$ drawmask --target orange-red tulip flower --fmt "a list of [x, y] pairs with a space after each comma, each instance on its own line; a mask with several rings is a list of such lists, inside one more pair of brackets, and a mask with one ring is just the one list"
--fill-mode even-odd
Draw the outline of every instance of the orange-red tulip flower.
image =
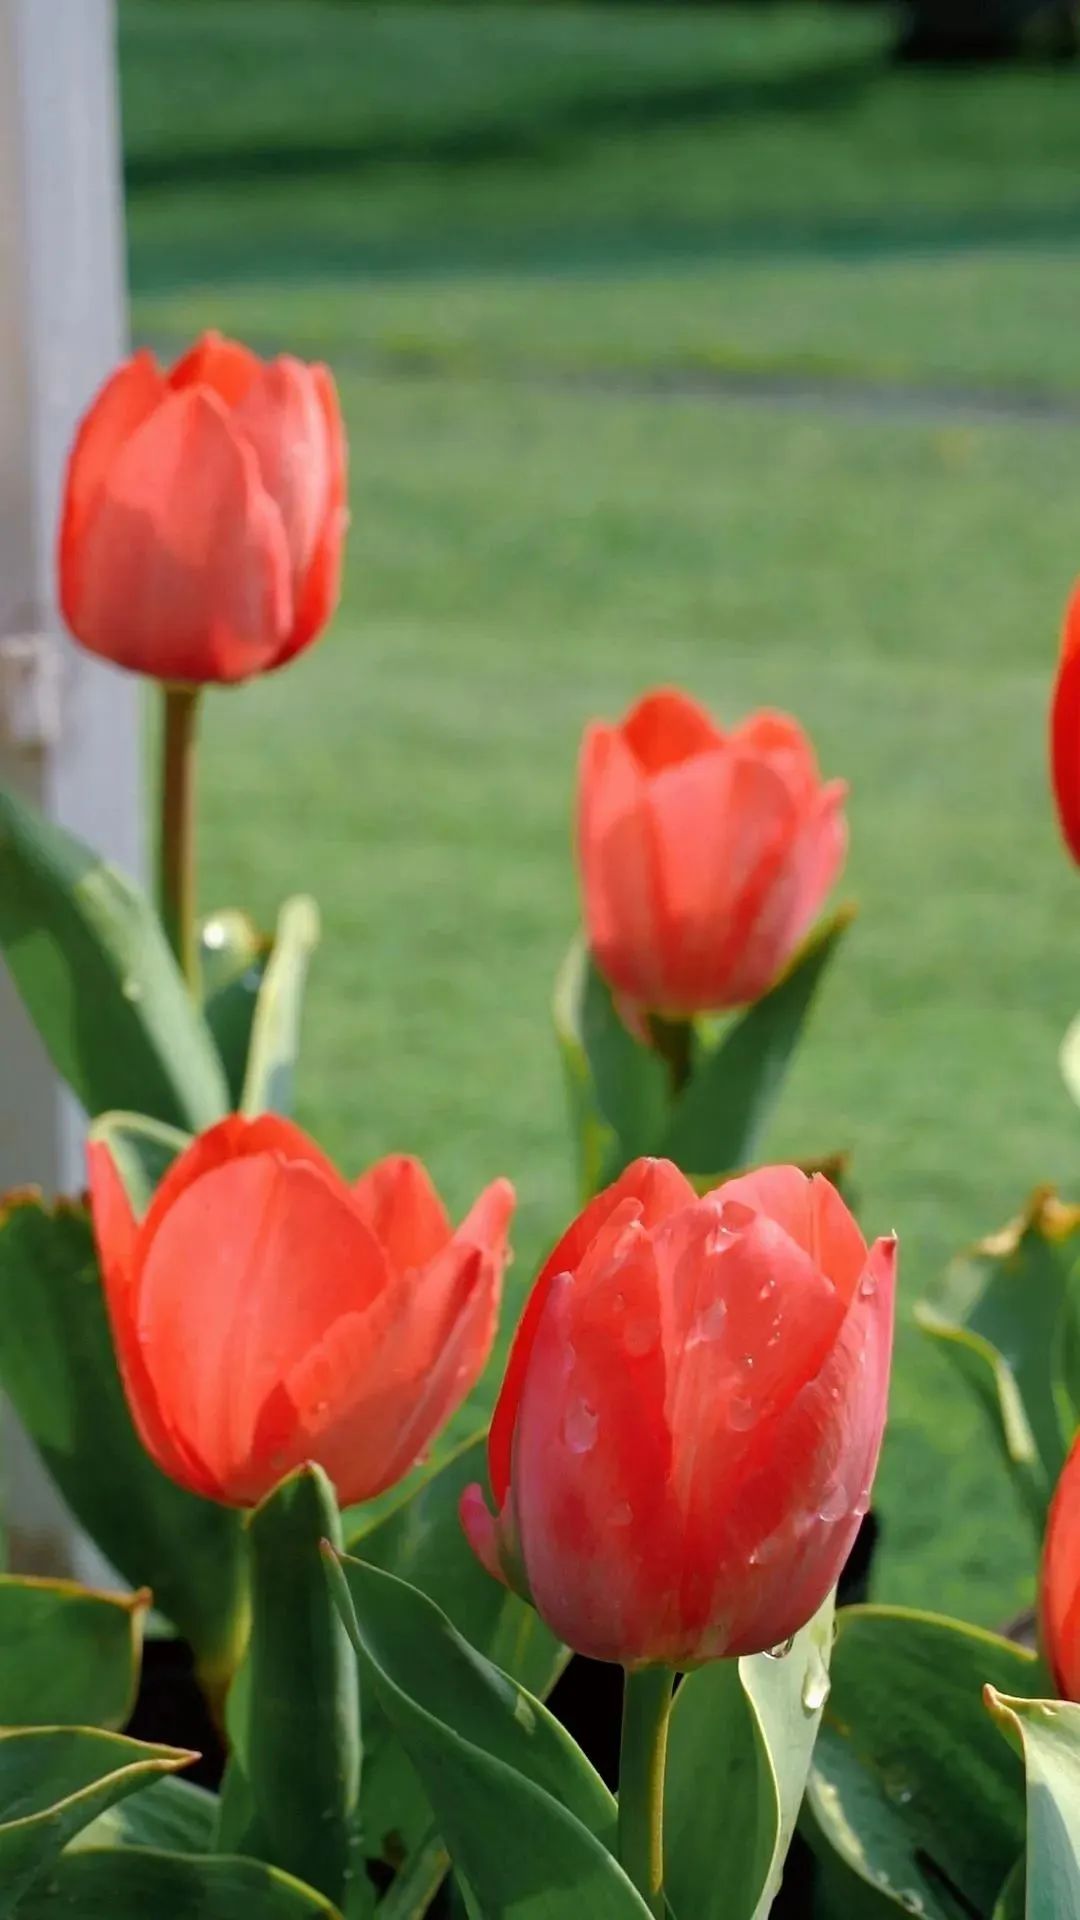
[[490, 1432], [489, 1473], [498, 1516], [492, 1517], [477, 1486], [462, 1498], [467, 1537], [488, 1569], [526, 1593], [553, 1631], [578, 1652], [629, 1666], [659, 1662], [680, 1669], [714, 1658], [759, 1652], [782, 1644], [809, 1619], [836, 1583], [868, 1504], [885, 1418], [893, 1326], [895, 1241], [882, 1239], [869, 1249], [845, 1204], [825, 1178], [778, 1166], [730, 1180], [701, 1200], [671, 1162], [639, 1159], [585, 1210], [550, 1256], [534, 1288], [516, 1337]]
[[231, 1116], [195, 1140], [168, 1171], [141, 1222], [136, 1220], [109, 1149], [99, 1141], [89, 1148], [93, 1219], [119, 1365], [133, 1417], [144, 1445], [162, 1470], [195, 1493], [240, 1507], [256, 1504], [291, 1469], [310, 1460], [326, 1469], [344, 1505], [378, 1495], [408, 1471], [473, 1386], [486, 1360], [494, 1334], [514, 1193], [505, 1179], [488, 1187], [455, 1232], [421, 1163], [401, 1155], [382, 1160], [350, 1188], [310, 1139], [289, 1122], [269, 1116], [251, 1121]]
[[1040, 1578], [1040, 1616], [1043, 1647], [1062, 1697], [1080, 1703], [1080, 1438], [1074, 1444], [1058, 1482], [1050, 1510]]
[[821, 783], [811, 744], [794, 720], [775, 712], [756, 713], [726, 736], [702, 707], [678, 691], [661, 690], [646, 695], [617, 726], [595, 722], [585, 733], [580, 764], [577, 842], [589, 943], [599, 967], [618, 993], [646, 1008], [679, 1017], [744, 1004], [761, 996], [774, 982], [814, 920], [843, 863], [846, 846], [843, 782]]
[[68, 464], [60, 541], [60, 595], [67, 625], [84, 647], [118, 665], [168, 682], [238, 682], [284, 663], [316, 639], [337, 604], [346, 521], [346, 449], [336, 390], [328, 369], [286, 356], [266, 364], [245, 347], [209, 332], [166, 374], [147, 350], [135, 354], [106, 382], [80, 425]]
[[1051, 764], [1053, 787], [1062, 834], [1074, 860], [1080, 865], [1080, 588], [1074, 590], [1066, 612], [1061, 652], [1053, 694], [1051, 713]]

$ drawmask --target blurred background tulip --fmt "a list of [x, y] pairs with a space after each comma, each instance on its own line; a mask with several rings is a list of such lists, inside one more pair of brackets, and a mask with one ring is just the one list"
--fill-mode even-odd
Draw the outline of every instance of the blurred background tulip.
[[843, 865], [847, 841], [843, 782], [821, 782], [811, 744], [795, 721], [779, 713], [759, 712], [726, 736], [702, 707], [679, 691], [661, 690], [646, 695], [619, 724], [595, 723], [584, 734], [579, 777], [578, 850], [589, 943], [599, 966], [617, 992], [646, 1009], [681, 1016], [753, 1002], [771, 986], [809, 928]]
[[1044, 1650], [1062, 1697], [1080, 1702], [1080, 1440], [1074, 1445], [1060, 1477], [1050, 1511], [1042, 1563], [1040, 1585], [1040, 1625]]
[[82, 422], [68, 465], [60, 546], [60, 587], [63, 612], [73, 634], [86, 648], [118, 665], [166, 681], [193, 684], [241, 681], [284, 663], [317, 638], [337, 603], [345, 526], [346, 452], [336, 390], [328, 369], [284, 355], [266, 364], [245, 347], [208, 332], [166, 375], [148, 350], [133, 355], [105, 384]]
[[1053, 692], [1051, 711], [1051, 774], [1060, 827], [1067, 846], [1074, 860], [1080, 864], [1080, 589], [1074, 588], [1066, 613], [1060, 657]]
[[518, 1331], [491, 1429], [489, 1467], [497, 1519], [474, 1486], [461, 1503], [465, 1532], [488, 1569], [527, 1593], [550, 1628], [578, 1652], [633, 1667], [657, 1662], [677, 1669], [780, 1646], [807, 1622], [836, 1583], [868, 1505], [885, 1419], [893, 1330], [895, 1240], [878, 1240], [870, 1250], [837, 1191], [820, 1175], [809, 1178], [793, 1167], [771, 1167], [727, 1182], [701, 1200], [671, 1162], [640, 1159], [585, 1209], [545, 1264]]
[[378, 1162], [351, 1188], [300, 1129], [274, 1116], [251, 1121], [231, 1116], [196, 1139], [167, 1172], [142, 1222], [136, 1221], [110, 1150], [99, 1141], [89, 1148], [93, 1217], [119, 1363], [134, 1419], [146, 1447], [163, 1471], [197, 1494], [238, 1506], [255, 1505], [296, 1465], [314, 1461], [328, 1473], [343, 1506], [373, 1497], [405, 1474], [477, 1381], [494, 1337], [514, 1194], [505, 1179], [490, 1185], [455, 1232], [421, 1163], [402, 1155]]

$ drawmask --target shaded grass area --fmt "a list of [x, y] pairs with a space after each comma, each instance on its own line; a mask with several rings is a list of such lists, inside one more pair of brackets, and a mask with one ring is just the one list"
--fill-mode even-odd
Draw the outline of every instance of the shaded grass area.
[[[210, 703], [206, 764], [207, 902], [243, 901], [269, 920], [284, 891], [310, 885], [326, 911], [303, 1081], [304, 1117], [346, 1166], [399, 1146], [424, 1153], [459, 1212], [493, 1172], [509, 1171], [522, 1195], [512, 1302], [574, 1201], [547, 998], [576, 917], [568, 816], [580, 726], [656, 681], [681, 681], [732, 717], [760, 702], [791, 708], [813, 729], [825, 769], [852, 781], [852, 887], [863, 913], [824, 995], [772, 1144], [778, 1154], [853, 1146], [867, 1230], [900, 1229], [907, 1303], [956, 1246], [1003, 1221], [1038, 1178], [1074, 1181], [1079, 1126], [1054, 1072], [1056, 1041], [1077, 1000], [1080, 891], [1055, 843], [1043, 768], [1044, 707], [1059, 607], [1080, 553], [1080, 454], [1067, 429], [859, 419], [811, 407], [799, 413], [515, 382], [514, 370], [731, 368], [1074, 387], [1080, 129], [1073, 76], [1025, 71], [927, 77], [888, 70], [881, 17], [820, 7], [455, 9], [260, 0], [256, 35], [248, 0], [126, 0], [121, 13], [137, 328], [167, 341], [211, 323], [338, 361], [352, 438], [354, 536], [346, 602], [333, 637], [288, 674]], [[997, 1621], [1023, 1600], [1031, 1547], [966, 1401], [905, 1321], [881, 1492], [886, 1521], [880, 1592]], [[404, 378], [364, 376], [370, 358], [391, 360]]]
[[820, 6], [669, 8], [334, 5], [322, 0], [260, 0], [257, 35], [247, 1], [128, 0], [122, 15], [133, 258], [142, 325], [161, 334], [184, 330], [212, 304], [222, 325], [329, 353], [425, 351], [458, 368], [478, 361], [753, 366], [1078, 385], [1073, 319], [1080, 279], [1080, 120], [1075, 73], [1025, 68], [932, 74], [890, 68], [885, 13]]
[[[907, 1302], [957, 1245], [1004, 1220], [1037, 1178], [1074, 1179], [1078, 1125], [1054, 1072], [1055, 1043], [1075, 1003], [1080, 893], [1056, 845], [1045, 794], [1042, 734], [1050, 634], [1075, 553], [1075, 450], [1068, 434], [1032, 429], [938, 430], [762, 415], [753, 409], [349, 379], [345, 391], [359, 467], [356, 538], [346, 606], [334, 637], [289, 674], [211, 703], [207, 773], [211, 898], [245, 900], [268, 916], [283, 890], [303, 879], [324, 901], [327, 937], [315, 978], [304, 1080], [304, 1115], [346, 1165], [399, 1145], [423, 1152], [458, 1209], [500, 1168], [518, 1181], [522, 1208], [514, 1296], [573, 1203], [557, 1061], [545, 1018], [551, 980], [576, 916], [567, 822], [579, 728], [658, 678], [685, 682], [731, 717], [760, 702], [788, 705], [814, 730], [825, 769], [852, 781], [853, 854], [847, 882], [863, 910], [821, 1003], [772, 1145], [779, 1154], [853, 1146], [867, 1229], [900, 1229]], [[1023, 1595], [1024, 1532], [968, 1408], [935, 1356], [904, 1326], [881, 1496], [887, 1519], [880, 1589], [893, 1597], [1000, 1619]]]

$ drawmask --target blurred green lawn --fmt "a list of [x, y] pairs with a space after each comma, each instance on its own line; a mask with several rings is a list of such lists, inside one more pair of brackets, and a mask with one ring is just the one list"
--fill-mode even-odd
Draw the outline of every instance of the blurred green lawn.
[[[347, 1166], [398, 1145], [424, 1153], [457, 1208], [495, 1171], [511, 1172], [522, 1196], [517, 1287], [573, 1203], [557, 1062], [546, 1023], [550, 982], [576, 918], [568, 823], [581, 724], [659, 680], [682, 681], [731, 717], [762, 701], [792, 708], [813, 730], [825, 769], [852, 781], [850, 886], [863, 905], [785, 1099], [776, 1152], [854, 1147], [867, 1229], [901, 1231], [907, 1303], [955, 1247], [1004, 1220], [1038, 1178], [1075, 1182], [1079, 1125], [1055, 1076], [1056, 1041], [1080, 999], [1080, 885], [1057, 846], [1044, 786], [1044, 711], [1060, 604], [1080, 560], [1080, 448], [1075, 427], [833, 408], [827, 386], [851, 375], [1049, 391], [1080, 387], [1075, 311], [1080, 288], [1080, 76], [1019, 71], [949, 78], [889, 72], [878, 17], [806, 6], [737, 9], [368, 7], [311, 0], [126, 0], [122, 31], [137, 332], [167, 345], [204, 323], [326, 354], [337, 363], [352, 434], [354, 535], [346, 601], [332, 638], [288, 674], [210, 703], [205, 776], [207, 904], [236, 899], [269, 918], [286, 889], [310, 885], [327, 920], [308, 1024], [302, 1115]], [[938, 1360], [904, 1324], [880, 1499], [887, 1523], [879, 1592], [993, 1621], [1024, 1599], [1031, 1548], [977, 1426]], [[821, 371], [825, 392], [800, 407], [659, 393], [648, 375], [709, 368]]]

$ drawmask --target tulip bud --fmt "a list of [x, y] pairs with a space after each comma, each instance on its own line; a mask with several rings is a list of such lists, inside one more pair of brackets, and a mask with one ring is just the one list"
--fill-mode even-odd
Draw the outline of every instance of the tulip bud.
[[282, 664], [315, 640], [336, 606], [346, 523], [346, 450], [336, 390], [328, 370], [286, 356], [266, 364], [244, 347], [209, 333], [166, 376], [146, 350], [135, 354], [106, 382], [80, 424], [66, 475], [59, 557], [61, 603], [71, 633], [90, 651], [122, 667], [176, 683], [237, 682]]
[[1051, 713], [1051, 768], [1053, 788], [1062, 835], [1074, 860], [1080, 865], [1080, 587], [1074, 589], [1066, 612], [1060, 657], [1053, 691]]
[[843, 864], [846, 842], [843, 782], [821, 783], [811, 745], [795, 721], [779, 713], [759, 712], [726, 736], [696, 702], [673, 690], [646, 695], [617, 726], [597, 722], [586, 731], [580, 764], [577, 842], [588, 937], [597, 963], [617, 993], [650, 1010], [681, 1017], [756, 1001], [774, 982], [808, 930]]
[[1080, 1703], [1080, 1437], [1073, 1446], [1059, 1478], [1049, 1513], [1040, 1577], [1039, 1609], [1043, 1648], [1062, 1698]]
[[671, 1162], [640, 1159], [588, 1206], [550, 1256], [533, 1290], [514, 1343], [489, 1438], [489, 1472], [498, 1515], [491, 1515], [477, 1486], [464, 1494], [461, 1518], [474, 1549], [489, 1570], [528, 1596], [551, 1629], [578, 1652], [631, 1667], [654, 1663], [684, 1669], [714, 1658], [756, 1653], [784, 1643], [809, 1620], [835, 1585], [868, 1505], [884, 1425], [893, 1329], [895, 1240], [879, 1240], [870, 1250], [842, 1199], [824, 1177], [777, 1166], [728, 1181], [701, 1200]]
[[109, 1148], [99, 1140], [89, 1150], [93, 1220], [121, 1376], [140, 1438], [160, 1468], [190, 1491], [230, 1505], [254, 1506], [292, 1469], [308, 1461], [324, 1468], [344, 1506], [366, 1500], [391, 1486], [411, 1468], [477, 1381], [494, 1336], [514, 1193], [504, 1179], [487, 1188], [455, 1232], [421, 1163], [401, 1155], [378, 1162], [351, 1189], [300, 1129], [273, 1115], [250, 1121], [232, 1115], [195, 1140], [168, 1171], [141, 1222], [136, 1221]]

